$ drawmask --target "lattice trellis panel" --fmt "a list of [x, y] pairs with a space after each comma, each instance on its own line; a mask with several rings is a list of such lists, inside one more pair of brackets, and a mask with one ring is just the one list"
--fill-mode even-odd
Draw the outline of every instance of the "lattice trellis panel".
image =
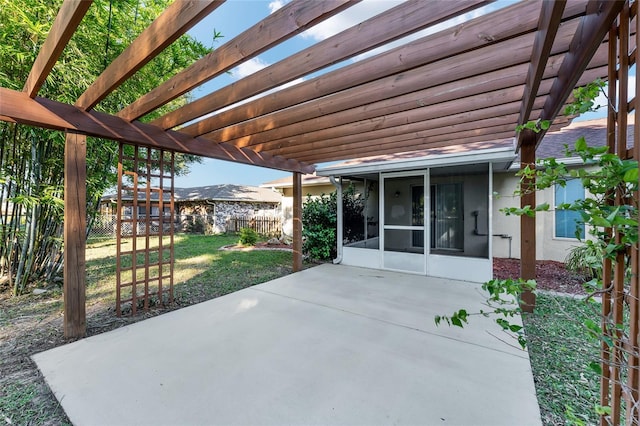
[[[613, 259], [604, 260], [603, 271], [602, 320], [603, 337], [601, 350], [602, 368], [600, 405], [611, 408], [611, 414], [601, 415], [600, 425], [619, 424], [623, 423], [636, 425], [640, 423], [639, 397], [640, 385], [640, 348], [639, 344], [640, 306], [639, 298], [640, 280], [638, 274], [638, 242], [618, 251]], [[629, 75], [634, 65], [638, 63], [638, 52], [636, 48], [640, 39], [640, 24], [637, 19], [637, 1], [630, 8], [628, 1], [615, 24], [609, 33], [609, 39], [618, 41], [609, 43], [609, 63], [608, 92], [609, 104], [607, 144], [611, 153], [615, 153], [622, 159], [640, 159], [640, 138], [636, 126], [633, 135], [628, 135], [629, 116], [633, 111], [636, 124], [640, 118], [636, 104], [640, 87], [636, 86], [635, 94], [628, 95]], [[638, 202], [638, 192], [629, 197], [622, 188], [616, 188], [610, 204], [614, 206], [622, 206]], [[609, 231], [608, 237], [612, 244], [620, 245], [624, 236], [621, 231]]]
[[174, 196], [174, 152], [128, 145], [120, 143], [119, 152], [117, 214], [116, 236], [117, 244], [116, 312], [119, 317], [124, 313], [136, 314], [138, 309], [147, 310], [151, 307], [173, 302], [174, 229], [175, 225]]

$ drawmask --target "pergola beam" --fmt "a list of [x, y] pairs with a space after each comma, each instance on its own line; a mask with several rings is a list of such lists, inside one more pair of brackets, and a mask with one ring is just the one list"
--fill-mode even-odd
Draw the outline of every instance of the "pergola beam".
[[17, 122], [57, 130], [70, 130], [88, 135], [150, 147], [167, 149], [188, 154], [289, 171], [298, 171], [304, 173], [312, 173], [315, 167], [265, 153], [258, 153], [250, 149], [242, 149], [226, 144], [215, 144], [201, 137], [196, 138], [174, 131], [165, 131], [153, 125], [137, 122], [130, 123], [118, 117], [95, 111], [85, 111], [74, 106], [42, 98], [31, 99], [24, 93], [0, 87], [0, 116], [6, 116]]
[[[541, 116], [542, 120], [553, 120], [561, 110], [583, 72], [586, 68], [597, 50], [612, 24], [624, 6], [625, 1], [619, 0], [612, 1], [608, 0], [590, 0], [587, 6], [587, 14], [582, 18], [569, 48], [569, 52], [562, 64], [544, 107]], [[536, 145], [547, 131], [543, 130], [536, 134]]]
[[258, 94], [277, 87], [343, 60], [348, 59], [426, 27], [437, 24], [488, 2], [484, 0], [472, 0], [452, 2], [435, 2], [424, 8], [423, 0], [411, 0], [341, 32], [245, 78], [231, 85], [226, 86], [157, 119], [152, 123], [165, 129], [177, 126], [219, 109], [236, 103]]
[[37, 57], [30, 71], [23, 90], [31, 98], [35, 98], [58, 59], [91, 5], [93, 0], [65, 0], [62, 5], [54, 21], [51, 29], [39, 52]]
[[91, 109], [126, 80], [170, 45], [194, 25], [222, 4], [226, 0], [214, 0], [184, 1], [176, 0], [136, 38], [103, 72], [83, 94], [76, 100], [76, 106], [85, 110]]
[[228, 71], [235, 66], [254, 57], [268, 49], [331, 17], [361, 0], [307, 1], [298, 0], [288, 4], [188, 67], [120, 111], [117, 115], [128, 121], [133, 121], [162, 106], [192, 89]]
[[[498, 70], [501, 65], [490, 65], [493, 60], [513, 64], [512, 54], [524, 62], [529, 62], [533, 32], [537, 26], [540, 3], [534, 1], [518, 4], [465, 23], [463, 27], [450, 28], [372, 57], [282, 90], [272, 93], [250, 102], [227, 110], [185, 127], [181, 131], [194, 135], [200, 135], [296, 105], [302, 100], [310, 101], [377, 80], [386, 84], [369, 95], [379, 99], [387, 92], [395, 90], [396, 85], [404, 83], [403, 79], [409, 70], [439, 61], [439, 66], [433, 66], [429, 75], [420, 77], [423, 85], [435, 77], [446, 83], [448, 73], [459, 74], [459, 59], [467, 58], [477, 65], [476, 73], [480, 74], [483, 69]], [[563, 27], [568, 47], [572, 35], [569, 28], [576, 28], [572, 21]], [[580, 8], [575, 5], [567, 8], [566, 15]], [[518, 45], [510, 39], [518, 36], [523, 45]], [[500, 54], [508, 50], [510, 55]], [[448, 69], [444, 74], [441, 69]], [[528, 30], [529, 34], [521, 35]], [[473, 50], [482, 48], [489, 50]]]
[[541, 80], [542, 80], [558, 29], [560, 25], [563, 12], [566, 4], [566, 0], [556, 0], [543, 2], [538, 25], [539, 29], [534, 42], [532, 56], [527, 74], [521, 108], [518, 123], [523, 124], [529, 120], [534, 101], [537, 95]]

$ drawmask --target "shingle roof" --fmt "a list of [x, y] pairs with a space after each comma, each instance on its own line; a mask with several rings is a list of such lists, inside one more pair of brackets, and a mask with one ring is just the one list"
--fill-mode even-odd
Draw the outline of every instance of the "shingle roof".
[[[198, 187], [184, 188], [174, 188], [174, 199], [177, 201], [198, 201], [202, 200], [221, 201], [263, 202], [276, 203], [281, 202], [282, 195], [269, 189], [253, 186], [229, 184], [218, 184]], [[110, 194], [102, 197], [103, 200], [117, 200], [117, 194]], [[139, 197], [144, 198], [144, 193], [140, 193]], [[154, 198], [152, 193], [152, 199]]]
[[[551, 157], [560, 158], [566, 158], [565, 145], [572, 149], [578, 137], [584, 136], [588, 146], [602, 146], [606, 144], [607, 124], [606, 118], [602, 118], [585, 121], [575, 121], [570, 125], [559, 131], [546, 134], [537, 148], [536, 153], [536, 158], [547, 158]], [[629, 115], [629, 119], [627, 135], [627, 148], [633, 147], [634, 121], [633, 115]]]

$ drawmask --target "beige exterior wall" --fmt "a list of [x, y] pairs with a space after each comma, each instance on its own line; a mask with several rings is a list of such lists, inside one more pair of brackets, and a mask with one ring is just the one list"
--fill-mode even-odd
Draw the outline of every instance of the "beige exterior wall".
[[[520, 259], [520, 220], [518, 216], [507, 216], [499, 210], [508, 207], [520, 207], [520, 198], [513, 195], [519, 180], [513, 173], [494, 173], [493, 226], [493, 234], [504, 234], [512, 236], [511, 249], [511, 257]], [[536, 258], [540, 260], [552, 260], [563, 262], [571, 249], [581, 244], [578, 239], [554, 238], [554, 200], [553, 189], [549, 188], [536, 193], [536, 204], [548, 203], [551, 207], [548, 212], [539, 212], [536, 216]], [[493, 237], [493, 257], [509, 257], [509, 240], [498, 237]]]

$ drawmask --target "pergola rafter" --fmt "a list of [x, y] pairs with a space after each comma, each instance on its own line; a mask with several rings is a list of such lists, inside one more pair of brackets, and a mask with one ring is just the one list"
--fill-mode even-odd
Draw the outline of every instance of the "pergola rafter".
[[[585, 70], [599, 46], [600, 41], [604, 38], [615, 19], [622, 9], [624, 2], [600, 0], [590, 0], [587, 6], [586, 15], [580, 22], [571, 43], [568, 54], [563, 62], [552, 87], [540, 117], [544, 120], [553, 120], [560, 112], [566, 100], [572, 92], [584, 70]], [[543, 130], [535, 135], [537, 144], [547, 131]]]
[[[333, 128], [308, 133], [284, 140], [267, 142], [267, 151], [281, 156], [293, 156], [301, 160], [314, 163], [340, 160], [344, 154], [351, 158], [356, 158], [362, 149], [375, 149], [385, 144], [386, 139], [378, 139], [396, 135], [396, 139], [414, 132], [421, 132], [446, 135], [452, 133], [453, 126], [462, 126], [470, 124], [482, 126], [477, 120], [488, 119], [500, 116], [508, 116], [514, 119], [513, 114], [518, 114], [519, 99], [523, 96], [518, 86], [482, 93], [469, 98], [468, 110], [456, 114], [456, 101], [448, 101], [437, 104], [426, 113], [416, 109], [387, 115], [363, 122], [349, 123], [343, 126], [360, 130], [347, 133], [339, 133]], [[587, 84], [606, 69], [599, 67], [583, 75], [582, 83]], [[540, 114], [546, 98], [542, 95], [536, 98], [534, 112]], [[540, 88], [549, 90], [552, 80], [545, 80]], [[472, 101], [480, 99], [484, 101], [480, 106]], [[489, 133], [486, 140], [494, 140]], [[408, 145], [407, 148], [416, 148]]]
[[52, 27], [47, 38], [42, 46], [36, 59], [32, 67], [23, 89], [31, 98], [35, 97], [59, 58], [62, 52], [91, 5], [91, 0], [83, 1], [65, 1], [55, 19]]
[[554, 41], [561, 23], [561, 18], [566, 4], [566, 0], [561, 0], [550, 2], [544, 2], [541, 9], [537, 35], [534, 42], [532, 55], [525, 83], [520, 111], [518, 119], [518, 123], [527, 123], [532, 110], [535, 96], [538, 92], [539, 87], [544, 74], [547, 62], [551, 54]]
[[226, 0], [203, 0], [194, 2], [174, 2], [155, 20], [117, 57], [78, 99], [75, 105], [82, 109], [87, 110], [91, 109], [116, 88], [176, 40], [194, 25], [222, 4]]

